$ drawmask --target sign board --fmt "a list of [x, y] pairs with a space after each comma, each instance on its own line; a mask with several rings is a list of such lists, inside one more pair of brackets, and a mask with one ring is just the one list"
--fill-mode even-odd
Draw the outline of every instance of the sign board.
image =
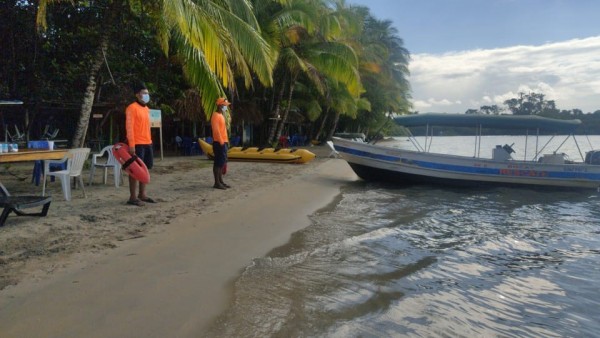
[[103, 114], [97, 114], [95, 113], [91, 116], [95, 119], [101, 119], [103, 116]]
[[159, 128], [160, 145], [161, 159], [161, 160], [165, 159], [163, 157], [163, 142], [162, 129], [162, 125], [161, 110], [155, 109], [150, 109], [150, 124], [151, 128]]
[[155, 109], [150, 109], [150, 119], [151, 127], [162, 127], [162, 121], [161, 114], [161, 110]]

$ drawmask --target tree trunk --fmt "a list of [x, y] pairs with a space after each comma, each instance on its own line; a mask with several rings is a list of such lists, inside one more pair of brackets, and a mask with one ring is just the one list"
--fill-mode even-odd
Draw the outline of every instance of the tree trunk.
[[288, 98], [288, 104], [286, 109], [277, 129], [277, 131], [274, 142], [275, 141], [277, 141], [281, 135], [283, 131], [284, 126], [286, 122], [290, 112], [293, 93], [295, 86], [295, 77], [291, 80]]
[[330, 130], [329, 131], [327, 138], [327, 140], [331, 140], [334, 134], [338, 124], [340, 116], [340, 112], [336, 112], [334, 119], [333, 124]]
[[89, 125], [89, 122], [94, 101], [94, 98], [97, 86], [97, 82], [96, 78], [104, 60], [103, 56], [107, 50], [109, 37], [107, 33], [103, 37], [94, 57], [88, 80], [88, 82], [81, 107], [79, 119], [72, 141], [72, 148], [79, 148], [84, 146], [85, 139]]
[[279, 114], [280, 110], [280, 104], [284, 93], [285, 85], [285, 81], [283, 81], [277, 98], [275, 104], [275, 108], [272, 114], [272, 118], [273, 122], [269, 130], [269, 135], [267, 139], [267, 144], [271, 144], [274, 140], [275, 133], [278, 125]]
[[325, 126], [327, 120], [329, 115], [329, 108], [327, 108], [327, 110], [324, 115], [322, 120], [318, 131], [315, 137], [316, 140], [319, 141], [322, 133], [323, 133]]

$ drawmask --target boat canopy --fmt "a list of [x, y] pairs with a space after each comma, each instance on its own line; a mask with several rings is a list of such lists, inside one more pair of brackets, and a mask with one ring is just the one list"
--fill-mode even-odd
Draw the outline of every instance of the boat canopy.
[[531, 115], [494, 115], [462, 114], [426, 113], [428, 114], [421, 114], [405, 115], [394, 118], [395, 122], [400, 125], [407, 127], [422, 126], [430, 125], [460, 127], [475, 127], [499, 129], [536, 129], [566, 133], [571, 134], [581, 123], [580, 119], [564, 120], [554, 119]]

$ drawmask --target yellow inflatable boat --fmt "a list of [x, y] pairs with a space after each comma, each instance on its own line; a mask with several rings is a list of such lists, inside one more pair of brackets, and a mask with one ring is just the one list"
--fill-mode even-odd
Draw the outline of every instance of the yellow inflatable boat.
[[[246, 148], [238, 147], [233, 147], [228, 150], [228, 159], [232, 161], [245, 161], [270, 162], [293, 163], [307, 163], [315, 158], [315, 154], [305, 149], [295, 149], [285, 148], [279, 149], [250, 147]], [[197, 139], [202, 150], [210, 160], [214, 158], [212, 145], [201, 139]]]

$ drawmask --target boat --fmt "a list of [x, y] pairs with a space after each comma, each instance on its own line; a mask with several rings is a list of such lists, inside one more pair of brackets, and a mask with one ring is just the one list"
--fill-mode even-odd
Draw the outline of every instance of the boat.
[[[233, 161], [275, 162], [282, 163], [294, 163], [301, 164], [309, 162], [315, 158], [315, 154], [305, 149], [279, 148], [238, 147], [231, 147], [228, 151], [228, 160]], [[202, 139], [197, 139], [202, 150], [210, 160], [215, 158], [211, 144]]]
[[[581, 124], [580, 120], [560, 120], [536, 116], [457, 114], [446, 114], [431, 113], [399, 116], [394, 119], [396, 123], [407, 128], [409, 132], [409, 141], [413, 144], [414, 150], [409, 150], [334, 137], [332, 141], [336, 150], [342, 159], [346, 160], [357, 175], [364, 180], [392, 182], [402, 184], [434, 184], [468, 186], [484, 186], [489, 185], [548, 187], [555, 188], [600, 189], [600, 150], [589, 150], [583, 157], [579, 145], [576, 145], [582, 158], [579, 162], [570, 160], [564, 153], [559, 153], [558, 149], [550, 153], [543, 153], [549, 141], [540, 149], [539, 140], [540, 132], [551, 132], [554, 137], [565, 137], [559, 148], [570, 138], [577, 142], [574, 131]], [[475, 129], [474, 156], [468, 156], [429, 152], [434, 127], [470, 127]], [[480, 145], [483, 132], [492, 129], [521, 130], [527, 141], [534, 136], [536, 152], [528, 159], [514, 159], [512, 145], [496, 145], [491, 152], [491, 158], [480, 156]], [[425, 145], [420, 145], [409, 130], [414, 127], [425, 128]]]

